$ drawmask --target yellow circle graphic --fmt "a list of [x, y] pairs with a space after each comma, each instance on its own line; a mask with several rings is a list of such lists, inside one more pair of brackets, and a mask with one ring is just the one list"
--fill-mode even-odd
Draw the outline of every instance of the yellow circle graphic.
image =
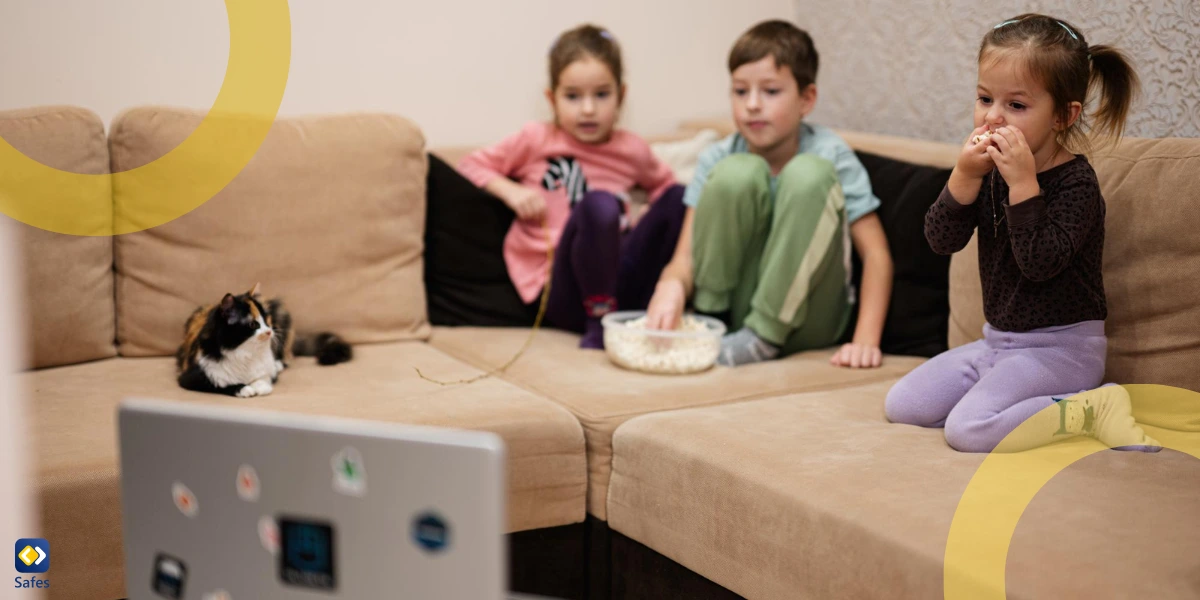
[[[983, 461], [966, 488], [953, 517], [944, 556], [944, 599], [1005, 599], [1005, 569], [1010, 543], [1021, 515], [1040, 489], [1053, 477], [1077, 461], [1109, 447], [1089, 437], [1080, 436], [1071, 440], [1017, 453], [991, 453]], [[1136, 422], [1165, 448], [1183, 452], [1200, 460], [1200, 393], [1164, 385], [1122, 385], [1129, 393]], [[1031, 417], [1008, 436], [1028, 435], [1022, 429], [1036, 420]], [[1050, 406], [1043, 411], [1059, 411], [1058, 406]]]
[[[225, 0], [231, 41], [225, 77], [215, 102], [196, 129], [180, 145], [148, 164], [119, 173], [94, 175], [65, 172], [32, 160], [0, 138], [0, 212], [31, 226], [58, 233], [82, 236], [110, 236], [141, 231], [169, 222], [197, 208], [217, 194], [244, 169], [264, 141], [279, 110], [289, 73], [291, 45], [290, 13], [287, 0]], [[98, 208], [92, 199], [112, 190], [121, 190], [121, 203], [114, 208], [107, 205]]]

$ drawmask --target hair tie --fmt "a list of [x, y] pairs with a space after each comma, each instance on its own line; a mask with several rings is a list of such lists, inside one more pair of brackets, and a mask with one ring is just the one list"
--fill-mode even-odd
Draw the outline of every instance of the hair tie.
[[606, 29], [600, 29], [599, 35], [611, 41], [615, 41], [614, 36]]

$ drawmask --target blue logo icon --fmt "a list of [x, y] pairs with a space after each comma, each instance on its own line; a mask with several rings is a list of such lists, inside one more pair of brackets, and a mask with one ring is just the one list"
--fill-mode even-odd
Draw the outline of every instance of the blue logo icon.
[[435, 552], [443, 550], [450, 544], [450, 530], [445, 521], [435, 514], [427, 513], [419, 516], [414, 522], [412, 533], [417, 544], [430, 552]]
[[15, 566], [18, 573], [46, 573], [50, 567], [50, 546], [47, 540], [39, 538], [23, 538], [17, 540], [15, 544]]
[[334, 590], [337, 586], [335, 563], [335, 537], [332, 523], [293, 519], [285, 517], [279, 520], [282, 550], [279, 575], [284, 584], [322, 590]]

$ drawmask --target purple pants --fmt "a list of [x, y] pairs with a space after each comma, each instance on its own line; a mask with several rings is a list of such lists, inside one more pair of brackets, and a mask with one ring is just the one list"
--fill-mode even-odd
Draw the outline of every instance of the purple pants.
[[611, 193], [599, 191], [588, 192], [573, 209], [556, 249], [546, 320], [550, 326], [578, 333], [584, 332], [589, 316], [595, 317], [609, 310], [640, 310], [646, 308], [662, 271], [672, 258], [682, 226], [685, 210], [682, 200], [684, 188], [676, 184], [662, 194], [630, 232], [621, 230], [622, 201]]
[[889, 421], [926, 427], [945, 427], [945, 439], [951, 447], [964, 452], [990, 452], [1014, 429], [1032, 415], [1054, 403], [1053, 397], [1060, 398], [1100, 386], [1104, 375], [1107, 344], [1103, 321], [1096, 320], [1017, 333], [1001, 331], [985, 325], [983, 339], [945, 352], [922, 364], [894, 385], [886, 398], [885, 410]]

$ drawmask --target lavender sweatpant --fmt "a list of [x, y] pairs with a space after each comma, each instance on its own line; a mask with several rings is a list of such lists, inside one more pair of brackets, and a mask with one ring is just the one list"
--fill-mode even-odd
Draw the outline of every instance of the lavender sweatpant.
[[1059, 398], [1099, 387], [1104, 376], [1107, 345], [1103, 321], [1096, 320], [1017, 333], [1001, 331], [985, 324], [983, 339], [945, 352], [924, 363], [896, 383], [887, 396], [885, 408], [888, 421], [927, 427], [945, 427], [945, 439], [951, 447], [964, 452], [990, 452], [1014, 429], [1032, 415], [1054, 403], [1053, 397]]

